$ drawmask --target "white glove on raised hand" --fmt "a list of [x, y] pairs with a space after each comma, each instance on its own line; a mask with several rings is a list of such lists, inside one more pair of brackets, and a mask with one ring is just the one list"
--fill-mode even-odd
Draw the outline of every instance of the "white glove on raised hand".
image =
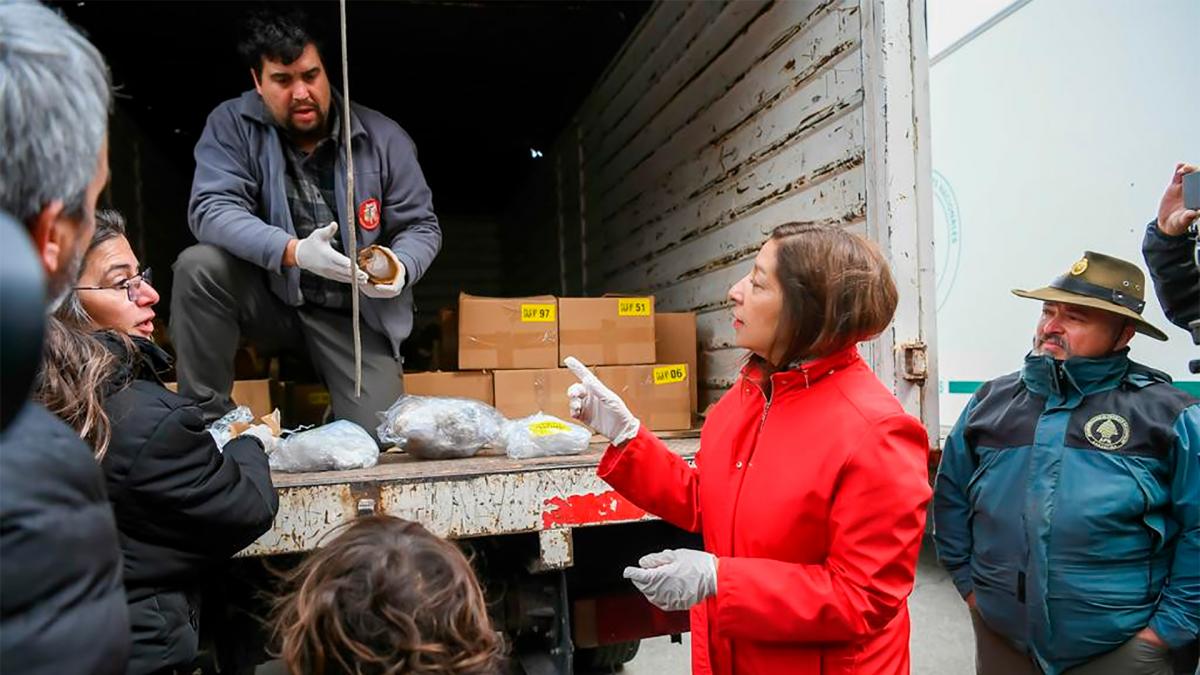
[[331, 280], [347, 284], [351, 283], [351, 268], [357, 272], [360, 284], [366, 284], [368, 279], [367, 274], [355, 265], [352, 267], [349, 258], [333, 249], [332, 242], [338, 231], [338, 224], [334, 222], [327, 226], [317, 229], [311, 234], [298, 242], [295, 251], [296, 265], [301, 269]]
[[264, 424], [256, 424], [241, 432], [239, 436], [251, 436], [257, 438], [261, 443], [266, 454], [272, 454], [278, 447], [280, 439], [273, 434], [270, 428]]
[[398, 296], [403, 290], [406, 280], [406, 269], [392, 250], [382, 246], [377, 249], [390, 258], [397, 270], [397, 275], [389, 284], [375, 284], [370, 282], [360, 285], [360, 289], [363, 295], [371, 298], [382, 299], [389, 299]]
[[571, 416], [592, 427], [595, 431], [609, 439], [613, 445], [621, 445], [636, 437], [641, 423], [631, 412], [621, 398], [605, 386], [590, 370], [574, 357], [567, 357], [563, 362], [581, 382], [570, 386], [567, 392]]
[[631, 581], [653, 605], [666, 611], [680, 611], [690, 609], [693, 605], [717, 593], [717, 564], [715, 556], [707, 552], [687, 549], [671, 549], [643, 556], [639, 561], [639, 567], [626, 567], [623, 576]]

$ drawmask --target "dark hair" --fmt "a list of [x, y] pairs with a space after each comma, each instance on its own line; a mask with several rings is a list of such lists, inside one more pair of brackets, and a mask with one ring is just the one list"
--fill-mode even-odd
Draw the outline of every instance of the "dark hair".
[[769, 238], [777, 244], [776, 276], [782, 290], [783, 302], [775, 343], [786, 345], [779, 364], [769, 364], [759, 357], [750, 359], [768, 372], [784, 368], [795, 362], [823, 357], [875, 336], [882, 332], [892, 320], [899, 297], [887, 261], [874, 242], [835, 226], [800, 223], [787, 223], [775, 228]]
[[291, 9], [283, 12], [266, 9], [260, 9], [250, 12], [243, 22], [238, 51], [245, 64], [261, 77], [264, 59], [290, 64], [298, 58], [308, 44], [314, 44], [318, 53], [322, 53], [322, 45], [309, 28], [307, 15], [301, 9]]
[[370, 516], [354, 520], [336, 539], [313, 552], [285, 577], [285, 594], [275, 602], [272, 634], [288, 672], [297, 675], [498, 675], [503, 664], [503, 641], [490, 624], [482, 591], [467, 559], [456, 545], [434, 535], [419, 524], [388, 516]]

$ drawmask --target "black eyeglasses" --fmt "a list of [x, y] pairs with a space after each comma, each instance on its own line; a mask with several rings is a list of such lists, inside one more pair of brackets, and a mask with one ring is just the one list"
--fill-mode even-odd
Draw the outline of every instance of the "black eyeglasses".
[[139, 296], [140, 288], [143, 282], [148, 283], [152, 283], [152, 275], [151, 270], [148, 266], [138, 274], [128, 279], [111, 286], [80, 286], [74, 287], [74, 291], [91, 290], [124, 290], [130, 302], [136, 302]]

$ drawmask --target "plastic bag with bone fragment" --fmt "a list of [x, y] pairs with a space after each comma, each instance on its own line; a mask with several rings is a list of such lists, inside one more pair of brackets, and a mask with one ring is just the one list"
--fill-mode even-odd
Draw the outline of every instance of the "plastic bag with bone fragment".
[[[224, 446], [242, 430], [254, 422], [254, 415], [247, 406], [238, 406], [211, 424], [207, 430], [213, 437], [219, 449], [223, 451]], [[233, 429], [236, 424], [239, 428]]]
[[378, 461], [379, 451], [378, 445], [368, 432], [358, 425], [347, 420], [338, 420], [328, 424], [291, 434], [279, 441], [278, 448], [268, 456], [271, 470], [286, 472], [305, 472], [367, 468], [375, 466]]
[[501, 443], [509, 457], [516, 459], [579, 454], [587, 449], [592, 435], [590, 431], [583, 427], [543, 413], [507, 422], [502, 433]]
[[383, 443], [392, 443], [409, 454], [424, 459], [441, 459], [470, 457], [477, 453], [483, 446], [494, 443], [499, 437], [505, 418], [494, 408], [478, 401], [459, 398], [403, 395], [387, 411], [380, 413], [381, 423], [378, 428], [378, 436]]

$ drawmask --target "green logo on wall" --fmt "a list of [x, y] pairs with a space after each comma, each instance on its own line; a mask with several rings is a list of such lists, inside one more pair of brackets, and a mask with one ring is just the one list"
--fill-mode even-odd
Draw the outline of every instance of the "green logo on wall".
[[936, 308], [940, 311], [952, 292], [958, 272], [961, 255], [961, 230], [959, 206], [952, 187], [947, 179], [937, 171], [933, 171], [932, 179], [933, 194], [939, 208], [934, 210], [934, 237], [936, 284]]

